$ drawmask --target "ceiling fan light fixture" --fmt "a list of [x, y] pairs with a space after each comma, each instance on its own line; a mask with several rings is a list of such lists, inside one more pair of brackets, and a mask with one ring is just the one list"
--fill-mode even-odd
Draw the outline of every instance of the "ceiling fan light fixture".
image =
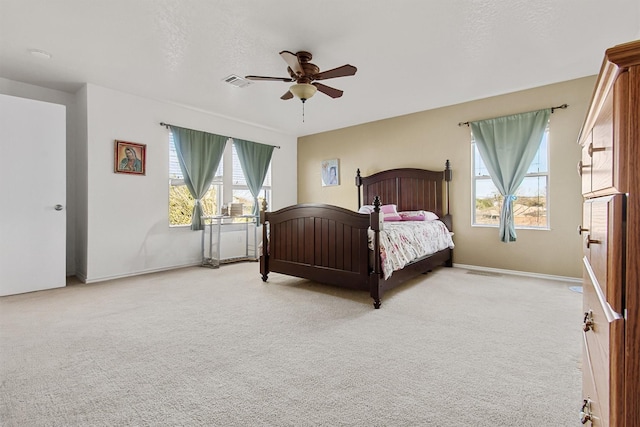
[[317, 90], [316, 86], [308, 83], [302, 83], [300, 84], [296, 84], [291, 86], [289, 90], [295, 96], [299, 98], [304, 102], [315, 94]]

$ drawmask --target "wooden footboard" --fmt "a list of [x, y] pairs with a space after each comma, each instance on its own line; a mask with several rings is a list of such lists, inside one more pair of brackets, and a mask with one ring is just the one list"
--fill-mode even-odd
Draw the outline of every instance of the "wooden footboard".
[[375, 280], [374, 268], [369, 260], [368, 232], [373, 216], [358, 213], [336, 206], [320, 204], [301, 204], [284, 208], [274, 212], [261, 211], [261, 222], [266, 225], [263, 228], [263, 250], [260, 259], [260, 270], [263, 281], [267, 280], [269, 272], [276, 272], [349, 288], [367, 291]]

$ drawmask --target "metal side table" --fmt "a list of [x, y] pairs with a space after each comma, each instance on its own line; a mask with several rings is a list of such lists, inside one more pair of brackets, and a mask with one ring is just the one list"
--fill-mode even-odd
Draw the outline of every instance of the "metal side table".
[[[203, 216], [202, 219], [204, 226], [201, 243], [202, 261], [202, 266], [213, 268], [219, 268], [220, 264], [241, 261], [258, 261], [257, 222], [257, 217], [250, 215], [243, 215], [241, 216]], [[222, 233], [223, 227], [235, 232], [244, 232], [244, 254], [235, 257], [221, 258], [221, 247]]]

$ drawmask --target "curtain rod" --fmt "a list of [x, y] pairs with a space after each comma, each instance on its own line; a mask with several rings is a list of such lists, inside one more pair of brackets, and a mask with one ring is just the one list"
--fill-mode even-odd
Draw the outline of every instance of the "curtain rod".
[[[179, 126], [168, 124], [169, 123], [160, 122], [159, 124], [162, 126], [166, 127], [168, 129], [172, 126], [177, 127]], [[280, 149], [281, 147], [279, 146], [270, 145], [275, 148]], [[271, 144], [262, 144], [265, 145], [269, 145]], [[233, 139], [233, 137], [228, 137], [231, 138]], [[203, 130], [202, 132], [204, 132]]]
[[[559, 106], [553, 107], [551, 109], [551, 113], [552, 113], [557, 109], [564, 109], [568, 108], [569, 105], [565, 103]], [[464, 125], [469, 126], [470, 122], [468, 121], [466, 122], [460, 122], [459, 121], [458, 126], [462, 126]]]

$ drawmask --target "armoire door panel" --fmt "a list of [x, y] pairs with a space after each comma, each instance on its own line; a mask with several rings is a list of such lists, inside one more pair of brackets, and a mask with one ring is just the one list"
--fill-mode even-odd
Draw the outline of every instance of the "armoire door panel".
[[[580, 415], [583, 422], [587, 425], [596, 426], [600, 427], [604, 426], [601, 405], [601, 400], [596, 388], [596, 384], [593, 371], [593, 364], [586, 339], [586, 335], [583, 334], [582, 353], [583, 362], [582, 363], [582, 398]], [[608, 400], [605, 395], [605, 400], [608, 405]]]
[[618, 312], [622, 312], [622, 289], [618, 284], [622, 279], [622, 268], [623, 248], [621, 244], [624, 238], [622, 224], [624, 209], [624, 195], [618, 194], [615, 195], [591, 199], [584, 203], [584, 212], [591, 214], [587, 232], [583, 232], [583, 250], [588, 253], [587, 257], [595, 275], [595, 281], [600, 287], [606, 297], [607, 302]]

